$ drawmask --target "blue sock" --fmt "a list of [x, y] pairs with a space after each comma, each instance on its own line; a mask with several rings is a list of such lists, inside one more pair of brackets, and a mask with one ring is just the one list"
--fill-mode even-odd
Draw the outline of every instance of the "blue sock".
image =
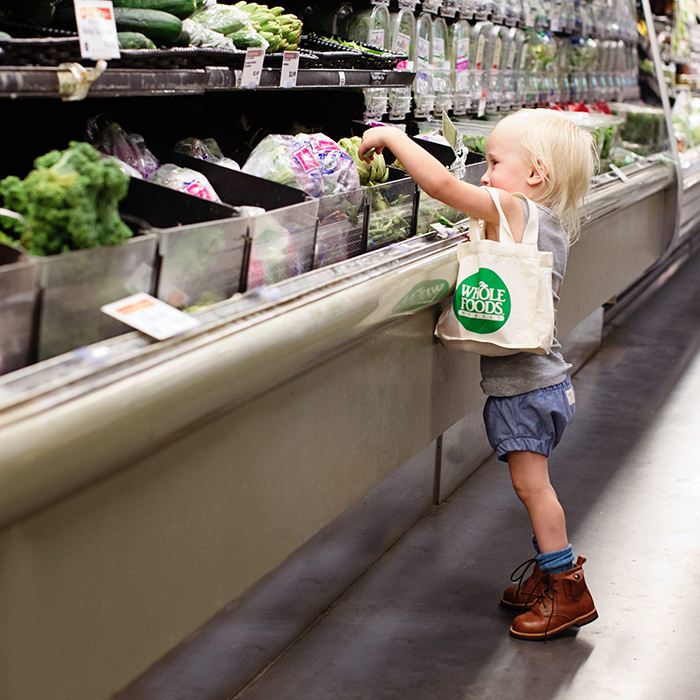
[[542, 571], [552, 574], [562, 573], [573, 568], [574, 564], [573, 547], [569, 544], [566, 548], [556, 551], [537, 555], [537, 560]]
[[539, 555], [541, 552], [538, 545], [537, 540], [535, 535], [533, 533], [532, 539], [532, 543], [537, 555]]

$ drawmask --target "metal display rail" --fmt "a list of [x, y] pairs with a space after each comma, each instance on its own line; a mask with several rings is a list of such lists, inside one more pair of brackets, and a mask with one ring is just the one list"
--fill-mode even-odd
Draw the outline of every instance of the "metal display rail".
[[[205, 92], [240, 90], [242, 71], [230, 68], [214, 66], [202, 69], [158, 70], [108, 69], [89, 86], [87, 96], [106, 97], [204, 94]], [[33, 97], [74, 99], [80, 80], [71, 78], [69, 67], [23, 67], [0, 67], [0, 97], [8, 98]], [[371, 87], [403, 87], [412, 85], [414, 73], [402, 71], [362, 70], [301, 69], [298, 73], [296, 88], [285, 88], [294, 90], [305, 89], [359, 89]], [[263, 68], [259, 89], [279, 89], [282, 70], [273, 68]]]

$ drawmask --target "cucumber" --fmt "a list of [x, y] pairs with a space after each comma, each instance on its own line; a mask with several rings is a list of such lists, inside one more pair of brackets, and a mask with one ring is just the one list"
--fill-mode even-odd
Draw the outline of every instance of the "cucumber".
[[163, 11], [171, 14], [181, 19], [185, 19], [191, 16], [197, 8], [195, 0], [113, 0], [114, 8], [125, 8], [151, 10]]
[[125, 8], [115, 8], [114, 11], [118, 32], [135, 32], [142, 33], [158, 45], [171, 46], [178, 42], [182, 33], [182, 23], [180, 19], [171, 14], [156, 10], [152, 10]]
[[135, 32], [119, 32], [117, 33], [120, 49], [155, 49], [156, 47], [153, 41], [141, 33]]
[[251, 47], [259, 47], [263, 45], [263, 38], [254, 31], [246, 30], [241, 31], [226, 35], [232, 40], [238, 49], [243, 49]]

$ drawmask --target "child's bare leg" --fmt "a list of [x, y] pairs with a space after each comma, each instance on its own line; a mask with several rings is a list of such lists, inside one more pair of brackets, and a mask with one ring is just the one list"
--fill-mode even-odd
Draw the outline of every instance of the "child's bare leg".
[[541, 454], [525, 451], [508, 452], [508, 461], [512, 483], [517, 495], [527, 509], [539, 548], [542, 553], [554, 552], [566, 548], [568, 544], [565, 515], [562, 507], [550, 482], [547, 457]]

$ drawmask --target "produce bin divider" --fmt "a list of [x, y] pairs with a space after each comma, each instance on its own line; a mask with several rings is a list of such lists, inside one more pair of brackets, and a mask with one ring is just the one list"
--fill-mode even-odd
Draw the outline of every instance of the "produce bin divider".
[[38, 283], [38, 266], [34, 261], [12, 246], [0, 244], [0, 330], [0, 375], [16, 370], [36, 362], [38, 347], [38, 332], [40, 300], [40, 289]]
[[262, 207], [268, 210], [275, 209], [300, 203], [307, 200], [308, 196], [300, 190], [225, 167], [176, 152], [169, 152], [167, 162], [195, 170], [205, 175], [221, 199], [229, 205], [234, 206], [248, 205]]
[[119, 205], [120, 212], [147, 222], [151, 227], [164, 228], [229, 218], [237, 214], [237, 210], [230, 205], [210, 201], [180, 192], [170, 188], [132, 177], [127, 196]]
[[105, 246], [68, 252], [50, 256], [32, 256], [39, 268], [39, 282], [41, 293], [38, 340], [38, 359], [42, 360], [130, 331], [128, 327], [102, 313], [101, 306], [139, 292], [153, 293], [158, 237], [150, 233], [142, 233], [117, 246]]

